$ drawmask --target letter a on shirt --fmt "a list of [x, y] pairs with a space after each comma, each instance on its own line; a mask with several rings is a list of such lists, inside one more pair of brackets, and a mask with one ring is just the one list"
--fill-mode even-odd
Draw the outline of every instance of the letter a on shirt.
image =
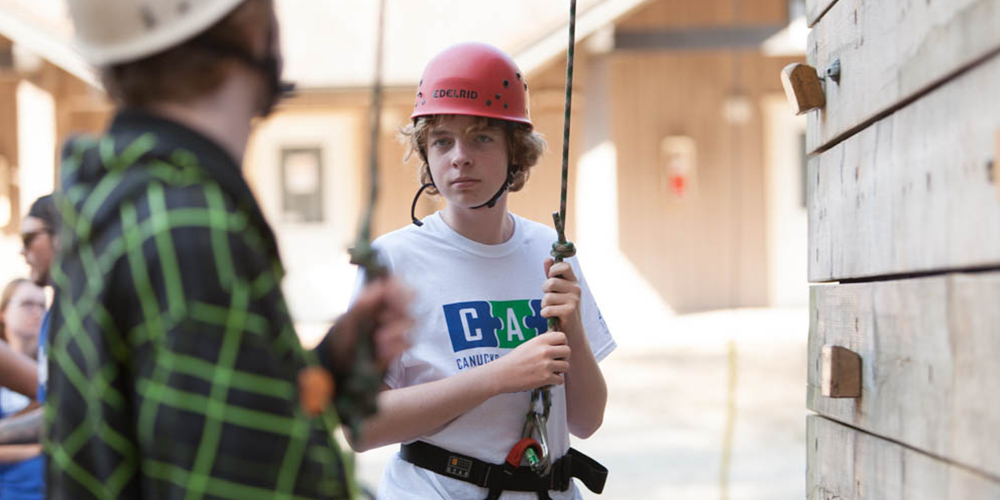
[[527, 326], [525, 319], [531, 317], [533, 313], [528, 300], [514, 300], [510, 301], [491, 301], [493, 316], [504, 320], [497, 333], [500, 348], [512, 349], [536, 336], [537, 329]]

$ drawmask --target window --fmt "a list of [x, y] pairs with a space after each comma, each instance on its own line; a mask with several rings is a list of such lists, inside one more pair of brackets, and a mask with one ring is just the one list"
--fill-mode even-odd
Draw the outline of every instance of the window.
[[283, 200], [282, 205], [283, 220], [287, 222], [318, 223], [324, 220], [323, 203], [323, 173], [322, 150], [318, 147], [288, 147], [281, 150], [281, 176]]

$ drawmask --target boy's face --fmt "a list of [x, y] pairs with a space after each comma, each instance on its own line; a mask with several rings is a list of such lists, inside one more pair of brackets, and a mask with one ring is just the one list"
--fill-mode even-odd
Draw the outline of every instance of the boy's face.
[[437, 189], [451, 204], [465, 208], [475, 207], [488, 201], [501, 187], [506, 179], [508, 164], [508, 139], [504, 128], [487, 126], [479, 117], [456, 115], [445, 119], [431, 127], [427, 134], [427, 161]]

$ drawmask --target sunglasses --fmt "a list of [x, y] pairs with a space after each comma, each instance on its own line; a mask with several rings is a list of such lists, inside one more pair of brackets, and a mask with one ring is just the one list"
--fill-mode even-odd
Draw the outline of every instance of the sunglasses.
[[51, 229], [45, 228], [34, 231], [22, 234], [22, 241], [24, 248], [28, 249], [36, 237], [42, 234], [47, 234], [52, 235]]

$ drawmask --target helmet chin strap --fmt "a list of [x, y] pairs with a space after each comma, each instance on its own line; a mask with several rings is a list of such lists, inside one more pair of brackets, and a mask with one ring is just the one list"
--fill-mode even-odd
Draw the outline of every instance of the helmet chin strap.
[[[479, 209], [484, 207], [491, 208], [495, 206], [499, 199], [509, 188], [513, 181], [514, 175], [514, 169], [509, 167], [507, 171], [507, 175], [503, 184], [490, 200], [470, 209]], [[411, 205], [411, 220], [414, 225], [421, 227], [424, 223], [415, 217], [415, 210], [417, 202], [422, 193], [427, 189], [431, 187], [436, 187], [432, 176], [431, 181], [421, 186], [415, 196]], [[428, 174], [430, 178], [430, 172]]]
[[423, 222], [416, 218], [415, 211], [416, 205], [421, 195], [427, 188], [436, 186], [433, 182], [429, 182], [421, 186], [421, 187], [417, 192], [413, 200], [411, 207], [411, 219], [413, 224], [419, 227], [423, 226]]
[[508, 167], [506, 179], [503, 184], [493, 197], [485, 203], [471, 208], [473, 209], [477, 209], [485, 207], [489, 208], [493, 208], [501, 196], [506, 192], [513, 181], [513, 168]]
[[[262, 118], [267, 117], [282, 98], [294, 92], [295, 84], [281, 80], [281, 61], [276, 54], [270, 53], [262, 57], [257, 57], [251, 54], [244, 48], [217, 43], [201, 39], [195, 42], [200, 49], [222, 57], [230, 57], [239, 61], [260, 74], [266, 83], [265, 94], [261, 99], [257, 115]], [[268, 41], [273, 38], [273, 27], [268, 36]]]

